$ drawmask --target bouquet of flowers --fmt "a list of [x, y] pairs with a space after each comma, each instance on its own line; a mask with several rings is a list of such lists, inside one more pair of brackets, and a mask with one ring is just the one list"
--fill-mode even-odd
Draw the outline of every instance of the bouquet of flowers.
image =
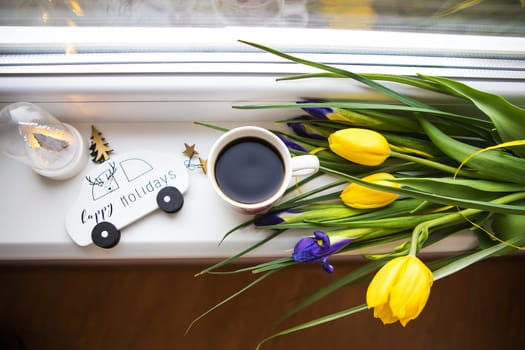
[[[395, 100], [390, 104], [334, 100], [304, 100], [288, 104], [236, 106], [245, 109], [270, 108], [295, 108], [304, 112], [301, 116], [283, 121], [290, 127], [290, 132], [274, 131], [287, 145], [293, 154], [315, 154], [319, 157], [321, 172], [297, 183], [290, 191], [322, 176], [328, 179], [323, 186], [306, 191], [233, 228], [224, 238], [241, 228], [251, 225], [269, 231], [269, 235], [259, 243], [197, 274], [249, 272], [260, 276], [251, 283], [198, 317], [194, 322], [272, 274], [294, 264], [318, 262], [328, 274], [335, 270], [328, 260], [334, 255], [389, 244], [393, 248], [381, 254], [364, 255], [368, 263], [308, 296], [289, 312], [289, 316], [325, 297], [336, 290], [370, 275], [371, 280], [366, 293], [366, 302], [276, 333], [263, 340], [258, 346], [275, 337], [336, 320], [370, 308], [384, 324], [399, 322], [404, 326], [422, 312], [429, 297], [433, 283], [481, 260], [520, 250], [525, 243], [525, 110], [497, 95], [478, 90], [457, 81], [440, 77], [420, 75], [416, 77], [372, 74], [359, 74], [292, 56], [255, 43], [243, 42], [294, 62], [318, 68], [320, 73], [287, 77], [280, 80], [320, 77], [353, 79]], [[278, 236], [297, 229], [306, 230], [312, 233], [297, 242], [290, 256], [233, 271], [219, 271], [226, 265]], [[467, 101], [474, 113], [482, 112], [486, 119], [439, 109], [399, 93], [379, 82], [389, 81], [451, 96]], [[461, 230], [471, 230], [477, 237], [477, 246], [471, 250], [452, 254], [441, 259], [423, 262], [418, 256], [422, 249]]]

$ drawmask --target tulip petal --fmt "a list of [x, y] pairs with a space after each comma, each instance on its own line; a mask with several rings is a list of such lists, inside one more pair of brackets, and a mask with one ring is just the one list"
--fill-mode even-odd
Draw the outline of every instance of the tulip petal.
[[403, 279], [391, 289], [390, 306], [395, 316], [402, 320], [403, 327], [411, 320], [417, 318], [423, 309], [428, 299], [433, 281], [433, 276], [429, 269], [416, 257], [410, 257], [407, 261]]
[[[350, 207], [360, 209], [370, 209], [383, 207], [393, 202], [397, 199], [398, 195], [393, 193], [376, 190], [370, 188], [356, 183], [351, 183], [341, 193], [340, 197], [344, 204]], [[388, 173], [377, 173], [365, 177], [362, 179], [368, 182], [393, 187], [400, 187], [399, 184], [386, 181], [384, 179], [394, 179], [394, 176]]]
[[331, 134], [328, 139], [330, 149], [338, 155], [352, 162], [363, 165], [374, 166], [382, 164], [390, 154], [390, 148], [388, 143], [384, 136], [379, 133], [372, 130], [357, 128], [349, 128], [339, 130]]
[[374, 317], [382, 320], [383, 324], [388, 324], [395, 323], [399, 319], [393, 315], [391, 310], [388, 304], [386, 303], [384, 304], [378, 305], [378, 306], [374, 308]]
[[385, 323], [392, 323], [399, 320], [404, 327], [411, 320], [417, 318], [425, 306], [429, 296], [431, 287], [433, 283], [433, 274], [423, 262], [414, 256], [404, 256], [392, 259], [377, 272], [369, 286], [366, 297], [368, 308], [374, 308], [374, 316], [381, 319]]
[[388, 303], [390, 296], [390, 289], [397, 283], [398, 277], [402, 272], [404, 270], [403, 257], [399, 257], [391, 260], [378, 271], [372, 280], [368, 288], [366, 297], [368, 308], [376, 307], [380, 305]]

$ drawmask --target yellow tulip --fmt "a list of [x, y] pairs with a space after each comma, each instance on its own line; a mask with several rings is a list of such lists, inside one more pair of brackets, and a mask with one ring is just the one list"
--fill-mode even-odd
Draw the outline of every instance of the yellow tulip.
[[[350, 207], [360, 209], [369, 209], [382, 207], [391, 203], [397, 199], [398, 195], [393, 193], [386, 192], [372, 189], [356, 183], [351, 183], [341, 193], [340, 197], [344, 204]], [[362, 179], [368, 182], [394, 187], [399, 187], [399, 185], [385, 180], [386, 179], [392, 179], [395, 177], [388, 173], [377, 173], [365, 177]]]
[[433, 275], [429, 268], [419, 259], [414, 256], [411, 255], [395, 258], [390, 261], [379, 270], [371, 282], [368, 288], [366, 297], [368, 308], [374, 308], [374, 317], [381, 319], [384, 324], [394, 323], [398, 321], [404, 326], [410, 321], [418, 317], [425, 306], [429, 296], [431, 287], [433, 283]]
[[331, 134], [328, 139], [330, 149], [338, 155], [348, 160], [361, 165], [374, 166], [382, 164], [387, 159], [390, 154], [390, 148], [388, 143], [384, 136], [373, 130], [357, 128], [350, 128], [337, 131]]

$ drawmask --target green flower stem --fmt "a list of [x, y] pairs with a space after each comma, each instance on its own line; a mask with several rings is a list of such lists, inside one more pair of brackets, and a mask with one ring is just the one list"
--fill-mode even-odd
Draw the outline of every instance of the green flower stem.
[[[457, 210], [459, 212], [447, 214], [437, 218], [426, 221], [417, 225], [414, 229], [412, 234], [409, 255], [416, 256], [418, 249], [418, 241], [421, 233], [428, 234], [430, 228], [458, 222], [467, 218], [470, 216], [484, 212], [486, 210], [467, 208], [469, 209]], [[490, 202], [501, 204], [510, 203], [525, 198], [525, 192], [518, 192], [503, 196]]]
[[[413, 162], [422, 165], [436, 169], [451, 174], [456, 174], [457, 168], [427, 159], [422, 158], [402, 153], [391, 150], [390, 152], [390, 156], [401, 159]], [[483, 178], [478, 176], [474, 173], [462, 170], [457, 175], [474, 178]]]
[[408, 230], [405, 228], [372, 228], [364, 227], [362, 228], [341, 229], [327, 232], [326, 233], [333, 237], [355, 238], [355, 242], [359, 242], [372, 241], [378, 239], [397, 233], [402, 232]]
[[249, 284], [220, 302], [193, 320], [189, 325], [186, 330], [185, 335], [189, 332], [192, 327], [201, 319], [214, 310], [243, 293], [250, 288], [264, 280], [266, 278], [280, 270], [281, 269], [274, 269], [276, 270], [271, 270], [267, 272]]
[[194, 124], [197, 125], [204, 126], [218, 131], [225, 132], [226, 132], [230, 130], [227, 128], [222, 127], [215, 125], [212, 124], [195, 121]]
[[295, 326], [274, 334], [264, 339], [257, 345], [256, 350], [259, 350], [263, 344], [274, 338], [285, 335], [305, 329], [327, 323], [356, 313], [368, 309], [368, 305], [365, 303], [360, 305], [318, 318], [314, 320]]
[[488, 248], [483, 249], [471, 254], [465, 255], [458, 258], [453, 258], [452, 262], [433, 271], [434, 281], [438, 280], [451, 275], [479, 261], [483, 260], [499, 253], [509, 248], [509, 244], [520, 246], [525, 243], [525, 237], [514, 237], [503, 243], [499, 243], [495, 245]]

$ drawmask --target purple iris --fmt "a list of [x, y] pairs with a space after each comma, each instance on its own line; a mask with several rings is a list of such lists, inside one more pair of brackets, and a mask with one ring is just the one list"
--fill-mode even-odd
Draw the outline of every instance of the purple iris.
[[256, 218], [254, 222], [255, 226], [267, 226], [276, 225], [282, 223], [286, 221], [285, 216], [289, 215], [293, 215], [297, 214], [297, 213], [290, 210], [287, 210], [283, 211], [271, 212], [263, 215]]
[[297, 143], [290, 140], [284, 136], [280, 134], [277, 134], [277, 135], [285, 144], [288, 148], [293, 149], [298, 151], [307, 153], [309, 151], [301, 145]]
[[298, 241], [294, 248], [294, 251], [292, 255], [293, 259], [297, 262], [313, 262], [322, 261], [322, 268], [327, 272], [331, 274], [334, 270], [333, 266], [329, 264], [328, 260], [331, 255], [339, 251], [348, 245], [353, 239], [347, 238], [341, 240], [335, 243], [330, 243], [330, 237], [325, 233], [321, 231], [314, 231], [314, 237], [305, 237]]
[[[303, 110], [312, 116], [319, 119], [328, 119], [326, 115], [332, 113], [334, 113], [334, 109], [333, 109], [329, 107], [305, 107], [307, 108], [302, 108]], [[301, 101], [297, 101], [298, 104], [305, 103], [316, 103], [321, 102], [323, 101], [308, 100], [305, 100]]]
[[301, 120], [305, 120], [305, 118], [300, 116], [300, 117], [293, 118], [289, 119], [294, 122], [291, 122], [287, 123], [287, 127], [288, 125], [297, 135], [309, 138], [321, 140], [326, 140], [326, 137], [316, 132], [313, 128], [306, 124], [297, 122]]

